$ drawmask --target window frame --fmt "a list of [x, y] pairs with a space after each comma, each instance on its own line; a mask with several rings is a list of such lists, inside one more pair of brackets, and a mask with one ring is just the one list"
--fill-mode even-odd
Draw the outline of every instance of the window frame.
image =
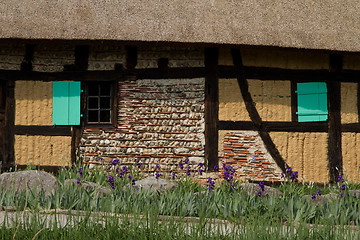
[[[84, 122], [86, 126], [100, 126], [98, 127], [105, 126], [115, 126], [116, 124], [116, 113], [115, 115], [117, 105], [116, 102], [117, 102], [115, 97], [116, 95], [116, 90], [117, 90], [115, 81], [109, 81], [111, 80], [107, 81], [87, 81], [85, 85], [85, 90], [84, 99], [85, 104], [84, 109], [85, 107], [84, 116]], [[105, 110], [109, 110], [110, 112], [110, 122], [101, 122], [100, 119], [100, 113], [102, 109]], [[101, 108], [100, 99], [102, 96], [105, 97], [110, 97], [110, 105], [109, 109], [105, 109]], [[110, 85], [110, 96], [108, 95], [101, 95], [100, 90], [100, 88], [101, 84], [105, 84], [107, 83], [111, 84]], [[98, 122], [89, 122], [89, 110], [97, 110], [99, 115], [98, 116]], [[96, 109], [89, 109], [89, 98], [93, 98], [91, 97], [98, 98], [98, 108]], [[98, 95], [89, 95], [89, 89], [90, 85], [94, 84], [94, 83], [98, 85]]]

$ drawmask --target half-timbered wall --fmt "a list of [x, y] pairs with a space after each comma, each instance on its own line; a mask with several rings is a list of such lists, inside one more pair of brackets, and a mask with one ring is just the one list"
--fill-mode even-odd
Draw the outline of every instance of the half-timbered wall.
[[[40, 129], [40, 132], [34, 136], [30, 136], [19, 131], [15, 136], [14, 147], [15, 163], [19, 165], [27, 165], [32, 164], [36, 165], [59, 166], [69, 165], [71, 162], [71, 136], [43, 136]], [[15, 81], [15, 128], [20, 126], [30, 128], [38, 128], [39, 126], [52, 128], [52, 82], [34, 81]]]
[[[112, 43], [89, 42], [81, 46], [71, 42], [41, 42], [28, 45], [14, 41], [0, 43], [0, 69], [11, 81], [15, 81], [15, 127], [14, 148], [16, 164], [65, 165], [75, 158], [75, 148], [80, 147], [79, 152], [84, 161], [92, 164], [99, 163], [99, 156], [108, 161], [118, 157], [125, 165], [141, 161], [150, 169], [159, 163], [164, 171], [169, 171], [188, 156], [194, 164], [205, 160], [208, 153], [205, 144], [207, 137], [217, 139], [218, 158], [208, 159], [209, 166], [231, 164], [237, 169], [240, 177], [255, 180], [280, 181], [281, 168], [277, 159], [269, 149], [270, 142], [283, 160], [306, 181], [329, 182], [333, 171], [329, 165], [331, 155], [337, 147], [333, 140], [341, 138], [340, 148], [342, 159], [339, 163], [349, 180], [359, 181], [360, 150], [357, 146], [359, 141], [359, 84], [350, 71], [350, 80], [341, 77], [340, 89], [336, 87], [336, 74], [341, 74], [342, 70], [360, 70], [360, 57], [356, 54], [343, 54], [342, 65], [332, 65], [330, 54], [326, 52], [256, 48], [240, 48], [243, 69], [234, 68], [233, 57], [230, 49], [220, 48], [217, 60], [217, 52], [202, 47], [135, 45], [129, 46]], [[52, 127], [52, 80], [82, 80], [83, 88], [87, 81], [114, 81], [116, 108], [114, 124], [109, 126], [82, 125], [78, 127]], [[294, 75], [296, 70], [313, 71], [321, 77], [320, 81], [327, 81], [329, 91], [339, 89], [340, 117], [337, 117], [336, 99], [330, 97], [329, 122], [297, 124], [294, 104], [296, 81], [318, 81], [313, 77], [302, 79]], [[239, 76], [246, 76], [246, 89], [239, 87]], [[261, 119], [260, 124], [254, 124], [254, 108]], [[263, 75], [268, 71], [279, 78]], [[253, 106], [244, 105], [250, 101]], [[289, 79], [283, 77], [282, 70]]]
[[[243, 130], [231, 131], [219, 130], [219, 154], [221, 163], [231, 163], [239, 166], [242, 171], [247, 179], [273, 181], [281, 178], [281, 172], [264, 145], [262, 140], [257, 132]], [[283, 132], [271, 132], [270, 136], [286, 163], [299, 173], [300, 178], [305, 176], [305, 181], [325, 182], [329, 180], [327, 161], [327, 133], [304, 133], [288, 132], [285, 128]], [[291, 92], [291, 81], [264, 80], [248, 79], [249, 91], [262, 121], [281, 122], [292, 122]], [[243, 66], [267, 67], [285, 69], [329, 69], [328, 54], [324, 54], [313, 52], [288, 51], [255, 49], [241, 49]], [[249, 114], [245, 106], [238, 83], [237, 79], [219, 79], [219, 121], [249, 121]], [[221, 49], [219, 59], [219, 65], [232, 66], [232, 57], [229, 49]], [[257, 157], [254, 162], [252, 156]]]

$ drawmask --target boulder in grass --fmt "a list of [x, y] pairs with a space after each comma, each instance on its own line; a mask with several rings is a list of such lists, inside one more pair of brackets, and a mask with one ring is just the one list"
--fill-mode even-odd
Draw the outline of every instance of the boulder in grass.
[[320, 195], [316, 195], [314, 199], [312, 196], [313, 195], [304, 195], [304, 200], [311, 202], [315, 204], [321, 205], [325, 203], [329, 203], [333, 201], [333, 200], [337, 200], [339, 198], [338, 194], [334, 193], [328, 193], [330, 194], [326, 194], [319, 196]]
[[349, 190], [349, 194], [352, 196], [357, 197], [355, 198], [360, 199], [360, 190]]
[[[256, 195], [262, 190], [259, 184], [253, 183], [246, 183], [241, 186], [241, 188], [249, 195]], [[281, 191], [275, 188], [268, 186], [264, 185], [264, 190], [261, 194], [261, 196], [278, 197], [282, 196], [283, 194]]]
[[64, 182], [64, 187], [67, 188], [71, 186], [72, 185], [81, 187], [86, 190], [91, 192], [94, 191], [98, 194], [103, 195], [108, 195], [112, 193], [111, 189], [108, 188], [100, 185], [96, 183], [92, 182], [85, 181], [81, 181], [81, 184], [77, 184], [77, 179], [66, 179]]
[[124, 186], [124, 190], [131, 188], [137, 191], [141, 191], [140, 190], [144, 191], [157, 192], [161, 192], [174, 189], [176, 185], [174, 182], [166, 179], [157, 178], [154, 176], [150, 176], [148, 177], [143, 179], [135, 182], [135, 185], [132, 185], [132, 183], [129, 183]]
[[51, 174], [44, 171], [32, 170], [27, 170], [23, 171], [19, 171], [15, 172], [4, 173], [0, 175], [0, 191], [13, 191], [17, 193], [28, 190], [35, 191], [35, 189], [38, 194], [42, 189], [46, 196], [53, 194], [59, 189], [59, 185], [57, 179]]

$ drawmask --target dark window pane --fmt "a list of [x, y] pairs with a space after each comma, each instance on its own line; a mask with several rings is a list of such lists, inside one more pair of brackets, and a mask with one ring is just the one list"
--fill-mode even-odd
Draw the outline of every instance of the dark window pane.
[[89, 83], [88, 86], [88, 96], [98, 96], [99, 94], [99, 84], [97, 83]]
[[111, 84], [109, 83], [102, 83], [100, 86], [100, 95], [103, 96], [110, 96], [111, 90]]
[[98, 119], [98, 111], [96, 110], [89, 110], [88, 113], [88, 122], [99, 122]]
[[100, 122], [111, 122], [110, 117], [110, 110], [104, 110], [100, 111]]
[[103, 109], [110, 109], [111, 105], [111, 101], [110, 97], [101, 97], [100, 100], [100, 108]]
[[98, 98], [96, 97], [89, 97], [88, 108], [91, 109], [97, 109], [99, 108], [98, 103]]

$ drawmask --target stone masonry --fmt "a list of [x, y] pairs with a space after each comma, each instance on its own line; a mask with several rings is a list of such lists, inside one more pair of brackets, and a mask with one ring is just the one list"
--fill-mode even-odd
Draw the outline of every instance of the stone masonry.
[[219, 163], [221, 164], [231, 165], [236, 171], [237, 177], [244, 180], [259, 181], [277, 181], [281, 180], [281, 171], [267, 151], [258, 133], [254, 131], [227, 131], [224, 135], [223, 141], [221, 141], [222, 145], [219, 150]]
[[187, 158], [194, 164], [204, 161], [204, 79], [199, 78], [195, 79], [174, 79], [119, 81], [117, 127], [105, 128], [86, 127], [81, 140], [80, 153], [86, 163], [99, 163], [99, 156], [108, 161], [117, 158], [124, 164], [133, 164], [140, 161], [145, 164], [147, 170], [152, 170], [158, 163], [163, 171], [176, 171], [179, 163]]

